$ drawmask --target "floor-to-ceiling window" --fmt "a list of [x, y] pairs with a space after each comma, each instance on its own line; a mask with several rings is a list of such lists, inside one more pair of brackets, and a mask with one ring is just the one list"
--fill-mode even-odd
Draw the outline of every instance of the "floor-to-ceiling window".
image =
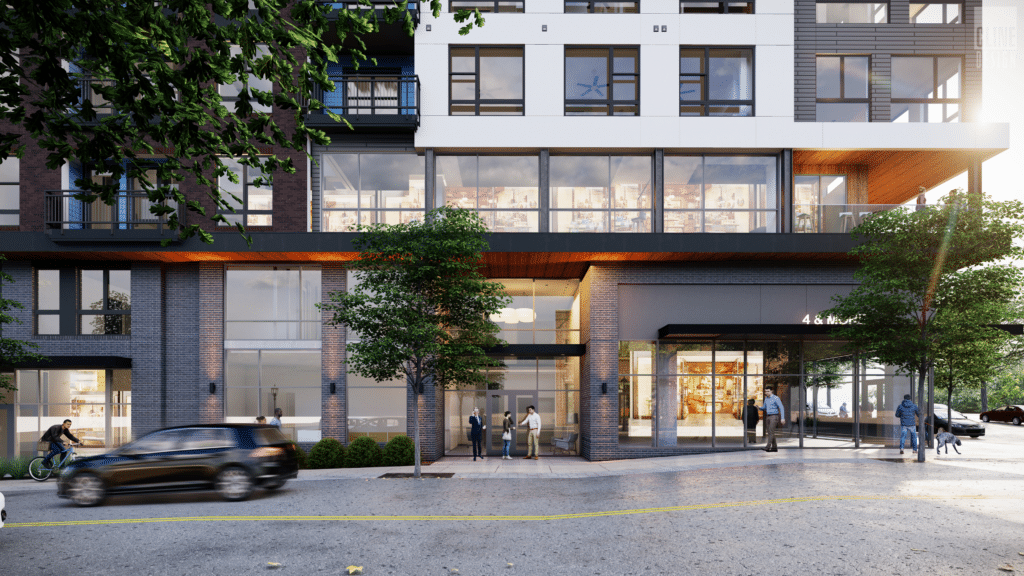
[[15, 452], [23, 456], [36, 455], [38, 441], [46, 429], [67, 419], [72, 419], [71, 431], [82, 443], [80, 452], [85, 455], [102, 453], [131, 440], [131, 369], [83, 369], [79, 370], [20, 370], [16, 372], [16, 440]]
[[321, 273], [319, 268], [295, 266], [228, 266], [225, 276], [225, 422], [253, 422], [259, 414], [271, 418], [276, 408], [281, 408], [283, 429], [287, 437], [298, 442], [314, 442], [320, 440], [321, 394], [321, 314], [316, 307], [321, 297]]

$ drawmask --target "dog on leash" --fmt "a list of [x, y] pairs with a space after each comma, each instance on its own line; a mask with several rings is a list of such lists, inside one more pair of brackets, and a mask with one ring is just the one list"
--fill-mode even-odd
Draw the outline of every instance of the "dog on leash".
[[948, 447], [952, 446], [957, 454], [960, 454], [956, 447], [962, 444], [960, 440], [954, 435], [948, 432], [941, 432], [936, 437], [936, 445], [937, 455], [941, 454], [939, 450], [944, 446], [946, 447], [946, 454], [948, 454]]

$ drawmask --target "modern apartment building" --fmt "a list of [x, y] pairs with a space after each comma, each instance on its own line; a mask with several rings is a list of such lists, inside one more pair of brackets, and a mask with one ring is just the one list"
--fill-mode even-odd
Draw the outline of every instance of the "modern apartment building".
[[[1008, 125], [978, 122], [982, 71], [973, 36], [982, 1], [712, 0], [449, 0], [449, 10], [475, 6], [485, 13], [486, 25], [462, 37], [450, 14], [418, 13], [414, 39], [388, 29], [367, 42], [377, 64], [333, 69], [337, 89], [324, 102], [351, 122], [355, 131], [314, 113], [308, 119], [331, 134], [330, 146], [310, 145], [314, 163], [294, 154], [298, 170], [261, 189], [242, 165], [237, 214], [254, 234], [251, 248], [231, 229], [216, 234], [213, 246], [191, 241], [161, 247], [165, 232], [131, 182], [115, 208], [71, 199], [76, 178], [104, 176], [75, 165], [48, 171], [38, 150], [0, 165], [0, 250], [15, 281], [3, 295], [23, 302], [22, 325], [5, 327], [5, 335], [38, 343], [51, 362], [15, 368], [18, 392], [0, 403], [0, 454], [32, 454], [42, 429], [67, 417], [91, 450], [108, 448], [159, 427], [194, 422], [244, 422], [282, 407], [286, 432], [300, 443], [412, 434], [412, 410], [419, 410], [425, 459], [467, 454], [466, 419], [476, 406], [487, 418], [487, 449], [500, 451], [501, 414], [508, 409], [520, 420], [530, 404], [541, 414], [544, 451], [601, 460], [742, 449], [751, 445], [742, 421], [745, 401], [773, 386], [788, 410], [780, 433], [784, 448], [898, 444], [893, 411], [910, 384], [886, 367], [843, 353], [816, 315], [854, 285], [849, 231], [874, 212], [899, 208], [926, 189], [967, 171], [972, 193], [981, 190], [981, 163], [1009, 146]], [[376, 383], [345, 372], [347, 330], [327, 326], [316, 304], [352, 284], [346, 269], [357, 223], [409, 221], [442, 204], [477, 210], [491, 229], [485, 274], [504, 283], [515, 303], [491, 318], [503, 328], [505, 369], [495, 371], [487, 389], [430, 390], [415, 407], [405, 382]], [[522, 430], [515, 447], [526, 450]]]

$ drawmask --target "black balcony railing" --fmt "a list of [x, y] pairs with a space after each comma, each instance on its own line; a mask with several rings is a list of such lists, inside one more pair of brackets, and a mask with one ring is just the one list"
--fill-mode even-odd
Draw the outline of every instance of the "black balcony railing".
[[109, 102], [94, 89], [94, 85], [105, 86], [113, 86], [116, 82], [113, 80], [99, 79], [88, 76], [79, 76], [78, 80], [80, 93], [79, 107], [86, 102], [91, 103], [93, 109], [98, 116], [105, 116], [113, 114], [115, 111]]
[[[320, 0], [318, 3], [332, 7], [332, 11], [346, 8], [353, 12], [358, 11], [364, 11], [372, 9], [377, 12], [378, 19], [383, 23], [384, 19], [384, 9], [395, 7], [393, 3], [387, 2], [374, 2], [372, 7], [352, 2], [332, 2]], [[419, 15], [419, 5], [417, 1], [413, 0], [408, 0], [407, 9], [411, 15], [415, 27], [418, 26], [420, 20]]]
[[[336, 87], [333, 92], [317, 94], [318, 98], [327, 109], [343, 117], [355, 128], [379, 128], [402, 129], [413, 131], [419, 126], [420, 83], [416, 75], [355, 75], [330, 76]], [[307, 123], [318, 125], [337, 124], [322, 110], [314, 110], [307, 117]]]
[[[143, 190], [126, 190], [119, 193], [113, 206], [98, 199], [91, 202], [85, 202], [75, 198], [82, 190], [49, 190], [45, 193], [44, 223], [47, 234], [63, 240], [97, 240], [112, 239], [121, 240], [134, 239], [139, 240], [168, 238], [174, 236], [174, 231], [166, 227], [170, 214], [159, 216], [153, 214], [150, 209], [154, 204]], [[177, 202], [174, 206], [180, 222], [184, 220], [185, 212]]]

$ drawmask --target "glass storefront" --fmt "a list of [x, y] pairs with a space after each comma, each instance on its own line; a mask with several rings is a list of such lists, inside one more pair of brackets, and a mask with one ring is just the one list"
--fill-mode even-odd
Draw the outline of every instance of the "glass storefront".
[[79, 451], [83, 455], [100, 454], [131, 440], [131, 369], [108, 370], [20, 370], [16, 372], [16, 385], [18, 389], [14, 409], [17, 415], [15, 429], [16, 438], [15, 455], [36, 456], [38, 441], [46, 429], [67, 419], [72, 419], [71, 432], [83, 443]]
[[444, 438], [446, 455], [471, 456], [472, 452], [469, 436], [469, 418], [475, 408], [479, 409], [487, 428], [484, 434], [484, 448], [489, 456], [501, 456], [503, 445], [501, 434], [504, 411], [509, 411], [517, 424], [510, 451], [514, 455], [525, 455], [527, 448], [527, 430], [517, 425], [527, 415], [527, 407], [533, 405], [541, 420], [540, 455], [576, 455], [579, 451], [579, 375], [580, 359], [576, 357], [552, 357], [522, 358], [508, 357], [503, 359], [504, 368], [492, 369], [488, 374], [489, 383], [486, 389], [461, 389], [445, 391], [445, 411]]
[[512, 298], [512, 303], [489, 317], [502, 329], [497, 336], [510, 344], [579, 344], [579, 299], [578, 294], [579, 280], [538, 279], [490, 279], [505, 286], [505, 293]]
[[406, 435], [407, 431], [406, 405], [409, 388], [404, 378], [380, 383], [350, 372], [347, 375], [347, 421], [349, 442], [361, 436], [367, 436], [381, 443], [385, 443], [397, 435]]
[[835, 447], [869, 444], [892, 445], [899, 428], [894, 415], [897, 399], [910, 390], [910, 380], [866, 359], [856, 359], [841, 351], [841, 343], [810, 341], [710, 341], [698, 342], [665, 340], [661, 341], [622, 341], [619, 345], [619, 443], [624, 446], [738, 447], [763, 442], [763, 413], [753, 430], [753, 442], [743, 420], [749, 398], [757, 405], [763, 405], [765, 387], [771, 387], [783, 402], [786, 414], [775, 434], [782, 446]]

